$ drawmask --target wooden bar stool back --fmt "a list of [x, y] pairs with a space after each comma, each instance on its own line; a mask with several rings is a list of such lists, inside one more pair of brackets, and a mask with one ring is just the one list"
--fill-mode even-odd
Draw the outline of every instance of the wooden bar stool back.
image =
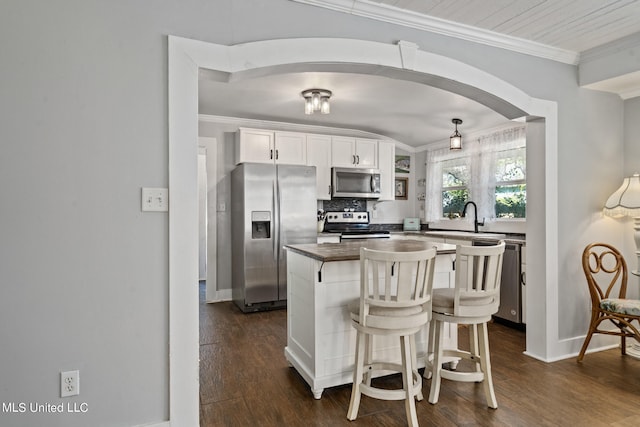
[[[362, 394], [374, 398], [386, 400], [405, 400], [405, 407], [409, 425], [418, 426], [415, 404], [415, 399], [422, 400], [422, 380], [417, 370], [415, 342], [415, 334], [428, 323], [431, 315], [431, 301], [436, 249], [408, 252], [394, 252], [371, 250], [363, 248], [360, 251], [360, 279], [361, 287], [360, 298], [350, 306], [352, 324], [357, 332], [355, 362], [351, 399], [347, 417], [351, 420], [356, 419]], [[397, 363], [397, 357], [390, 361], [384, 356], [389, 356], [388, 352], [382, 349], [374, 353], [373, 336], [399, 336], [401, 355], [401, 363]], [[389, 374], [394, 372], [402, 372], [403, 388], [392, 390], [374, 387], [371, 383], [372, 377]]]

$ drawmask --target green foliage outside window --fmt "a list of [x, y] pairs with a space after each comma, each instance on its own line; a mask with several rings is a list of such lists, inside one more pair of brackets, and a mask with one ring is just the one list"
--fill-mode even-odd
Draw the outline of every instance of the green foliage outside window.
[[495, 191], [496, 197], [495, 210], [497, 218], [526, 218], [526, 184], [517, 184], [515, 185], [505, 185], [497, 186]]
[[469, 193], [468, 189], [461, 189], [457, 190], [450, 190], [442, 192], [443, 209], [443, 216], [451, 219], [460, 217], [462, 211], [466, 202], [469, 198]]

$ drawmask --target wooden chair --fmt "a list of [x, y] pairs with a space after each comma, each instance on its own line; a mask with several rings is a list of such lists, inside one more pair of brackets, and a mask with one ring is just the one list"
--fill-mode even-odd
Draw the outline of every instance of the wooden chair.
[[[621, 354], [626, 355], [626, 337], [633, 337], [640, 343], [640, 333], [633, 321], [640, 322], [640, 300], [626, 299], [626, 294], [628, 274], [626, 262], [620, 252], [611, 245], [603, 243], [594, 243], [589, 245], [584, 249], [582, 257], [582, 264], [591, 298], [591, 318], [588, 332], [577, 359], [577, 363], [582, 361], [591, 339], [594, 333], [621, 336]], [[617, 329], [611, 330], [601, 329], [600, 323], [610, 321]], [[617, 295], [614, 293], [617, 288]]]
[[[362, 394], [378, 399], [389, 400], [404, 400], [409, 426], [418, 426], [415, 404], [415, 399], [422, 400], [422, 379], [418, 372], [415, 342], [415, 334], [428, 323], [431, 313], [431, 299], [436, 249], [410, 252], [392, 252], [371, 250], [363, 248], [360, 250], [361, 282], [360, 298], [350, 306], [352, 324], [357, 331], [355, 362], [351, 398], [347, 416], [350, 421], [356, 419]], [[378, 360], [373, 359], [373, 339], [375, 335], [400, 337], [401, 363], [381, 359], [383, 351], [377, 353]], [[402, 372], [403, 389], [388, 390], [371, 386], [372, 377], [392, 372]]]
[[[431, 384], [429, 402], [435, 404], [438, 400], [442, 378], [455, 381], [472, 382], [483, 382], [486, 399], [489, 407], [498, 408], [492, 381], [489, 347], [487, 324], [499, 308], [500, 288], [505, 243], [502, 241], [493, 246], [456, 246], [456, 257], [455, 288], [434, 290], [432, 304], [433, 315], [430, 330], [430, 345], [433, 350], [430, 375], [425, 371], [426, 376], [431, 376]], [[443, 349], [443, 331], [444, 323], [469, 324], [470, 350], [466, 351], [458, 349]], [[475, 362], [475, 372], [461, 372], [443, 369], [442, 365], [445, 357], [461, 358]]]

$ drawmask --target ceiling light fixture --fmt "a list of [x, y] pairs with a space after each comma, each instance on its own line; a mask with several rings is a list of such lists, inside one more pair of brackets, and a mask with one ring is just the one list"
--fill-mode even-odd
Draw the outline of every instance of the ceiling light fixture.
[[322, 114], [330, 114], [330, 107], [329, 100], [332, 95], [331, 91], [323, 89], [309, 89], [302, 92], [301, 94], [305, 100], [305, 114], [312, 114], [316, 112], [320, 112]]
[[608, 216], [619, 218], [624, 217], [629, 217], [634, 219], [634, 238], [636, 245], [636, 254], [638, 259], [638, 263], [636, 269], [633, 273], [640, 276], [640, 261], [640, 175], [636, 173], [633, 176], [624, 178], [623, 182], [620, 188], [615, 191], [608, 199], [603, 209], [603, 213]]
[[459, 150], [462, 148], [461, 143], [462, 145], [462, 136], [458, 131], [457, 127], [458, 125], [463, 123], [462, 119], [455, 118], [451, 120], [453, 121], [451, 122], [455, 124], [455, 132], [450, 137], [450, 149], [453, 150]]

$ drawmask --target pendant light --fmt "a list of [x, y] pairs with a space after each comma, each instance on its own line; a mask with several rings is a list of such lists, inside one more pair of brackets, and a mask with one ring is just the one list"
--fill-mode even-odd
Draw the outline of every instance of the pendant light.
[[463, 123], [462, 119], [455, 118], [451, 120], [453, 121], [451, 122], [455, 124], [455, 131], [450, 137], [450, 150], [459, 150], [463, 147], [461, 145], [462, 143], [462, 136], [458, 131], [457, 127], [458, 125]]

